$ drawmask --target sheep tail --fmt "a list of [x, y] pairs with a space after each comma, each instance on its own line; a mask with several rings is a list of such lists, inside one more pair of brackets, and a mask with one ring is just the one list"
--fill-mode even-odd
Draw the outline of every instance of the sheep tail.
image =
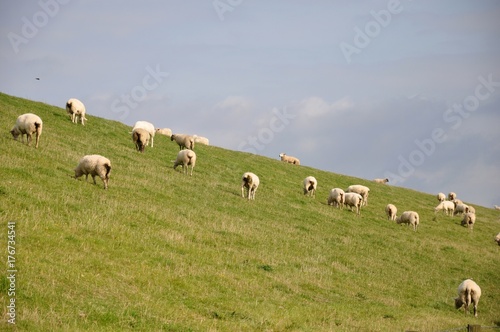
[[39, 129], [40, 131], [41, 123], [35, 122], [35, 128], [38, 133]]
[[107, 163], [103, 166], [106, 168], [106, 173], [105, 178], [109, 178], [109, 174], [111, 170], [111, 165]]

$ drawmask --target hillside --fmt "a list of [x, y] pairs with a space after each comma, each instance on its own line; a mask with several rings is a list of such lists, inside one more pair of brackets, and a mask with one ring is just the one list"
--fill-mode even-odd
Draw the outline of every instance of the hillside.
[[[2, 313], [1, 329], [7, 328], [10, 280], [7, 271], [8, 224], [15, 225], [15, 294], [17, 330], [60, 331], [92, 330], [97, 331], [140, 330], [192, 331], [437, 331], [477, 324], [500, 327], [500, 248], [492, 239], [500, 230], [499, 210], [476, 206], [477, 220], [473, 232], [459, 225], [461, 217], [434, 216], [433, 208], [438, 204], [434, 195], [374, 183], [365, 180], [285, 163], [272, 159], [210, 146], [196, 145], [198, 160], [192, 178], [171, 169], [179, 147], [164, 136], [156, 137], [154, 146], [141, 154], [135, 151], [127, 125], [89, 115], [86, 127], [71, 123], [63, 108], [0, 94], [0, 231], [1, 260], [5, 263], [0, 286]], [[347, 209], [339, 210], [325, 204], [329, 191], [333, 187], [346, 188], [355, 182], [371, 187], [368, 207], [363, 207], [360, 219]], [[78, 160], [85, 154], [102, 154], [111, 160], [113, 166], [107, 191], [99, 178], [96, 185], [71, 178]], [[29, 147], [13, 140], [9, 132], [19, 114], [34, 112], [45, 121], [39, 148]], [[477, 319], [456, 310], [453, 302], [458, 284], [465, 278], [473, 278], [483, 290]], [[399, 211], [414, 210], [420, 214], [421, 224], [418, 231], [387, 221], [383, 210], [387, 203], [395, 204]], [[261, 182], [254, 202], [240, 197], [241, 175], [248, 170], [257, 173]], [[301, 182], [308, 175], [315, 176], [319, 184], [316, 198], [303, 197]]]

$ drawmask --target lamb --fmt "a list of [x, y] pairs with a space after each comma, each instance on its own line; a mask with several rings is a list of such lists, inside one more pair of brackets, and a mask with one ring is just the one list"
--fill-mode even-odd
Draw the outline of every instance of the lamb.
[[42, 132], [43, 123], [40, 117], [34, 114], [30, 113], [26, 113], [21, 115], [17, 118], [16, 122], [10, 132], [15, 140], [17, 140], [19, 135], [21, 135], [21, 139], [24, 144], [24, 134], [27, 138], [27, 145], [30, 146], [32, 139], [32, 135], [35, 134], [36, 143], [34, 148], [38, 148], [39, 143], [39, 139]]
[[156, 131], [155, 129], [156, 134], [159, 134], [164, 135], [170, 137], [171, 137], [172, 133], [171, 129], [169, 128], [165, 128], [159, 129], [161, 128], [156, 128]]
[[81, 125], [85, 125], [84, 121], [87, 120], [85, 116], [86, 114], [86, 110], [84, 104], [79, 100], [75, 98], [71, 98], [67, 101], [66, 106], [66, 110], [69, 115], [70, 115], [72, 123], [78, 123], [78, 116], [80, 119]]
[[385, 209], [386, 215], [387, 213], [388, 220], [392, 220], [392, 221], [396, 220], [397, 209], [395, 205], [391, 204], [388, 204]]
[[298, 165], [300, 165], [300, 160], [297, 158], [292, 156], [288, 156], [284, 153], [280, 153], [279, 156], [281, 158], [281, 162], [282, 161], [293, 164]]
[[185, 174], [187, 174], [189, 166], [191, 166], [191, 171], [190, 175], [192, 176], [194, 167], [195, 167], [196, 159], [197, 158], [195, 152], [191, 150], [181, 150], [177, 155], [177, 159], [175, 160], [173, 168], [175, 170], [177, 166], [182, 165], [182, 169]]
[[104, 189], [108, 188], [109, 175], [111, 170], [111, 165], [110, 160], [100, 155], [87, 155], [80, 159], [79, 163], [75, 169], [75, 174], [74, 178], [76, 179], [85, 174], [86, 176], [86, 182], [89, 174], [92, 176], [94, 184], [96, 184], [95, 175], [99, 176], [104, 183]]
[[464, 313], [467, 314], [469, 305], [472, 304], [474, 305], [474, 316], [477, 317], [477, 308], [479, 300], [481, 296], [481, 288], [471, 279], [466, 279], [459, 285], [457, 290], [458, 296], [455, 300], [455, 308], [459, 309], [464, 305]]
[[363, 206], [367, 206], [368, 199], [368, 195], [370, 190], [368, 187], [361, 185], [352, 185], [347, 188], [346, 193], [348, 192], [352, 192], [360, 194], [363, 198], [363, 202], [362, 204]]
[[242, 177], [241, 192], [242, 197], [245, 197], [245, 187], [247, 190], [247, 198], [250, 200], [255, 200], [255, 194], [260, 182], [258, 176], [253, 173], [249, 172], [245, 172]]
[[451, 201], [455, 200], [456, 198], [456, 193], [452, 192], [451, 191], [448, 195], [448, 199]]
[[465, 213], [461, 223], [461, 225], [471, 229], [472, 231], [476, 218], [476, 217], [475, 213], [468, 212], [466, 213]]
[[469, 207], [465, 204], [460, 204], [456, 205], [453, 215], [455, 215], [453, 216], [460, 214], [460, 215], [465, 213], [469, 212]]
[[494, 239], [496, 243], [497, 241], [497, 243], [500, 247], [500, 233], [498, 233], [495, 237]]
[[440, 192], [440, 193], [437, 194], [437, 200], [440, 202], [442, 202], [446, 200], [446, 198], [445, 194]]
[[360, 213], [360, 208], [362, 204], [363, 200], [363, 197], [359, 194], [350, 192], [346, 192], [345, 195], [345, 205], [350, 207], [351, 212], [352, 211], [352, 207], [356, 207], [356, 212], [359, 217]]
[[182, 134], [172, 134], [171, 137], [171, 141], [175, 140], [181, 151], [184, 147], [185, 148], [192, 150], [194, 149], [195, 141], [193, 137], [188, 135]]
[[195, 143], [199, 143], [205, 145], [209, 145], [209, 141], [208, 138], [200, 136], [194, 135], [193, 136]]
[[385, 184], [389, 182], [389, 179], [387, 178], [383, 179], [379, 178], [377, 178], [373, 180], [374, 182], [382, 184]]
[[345, 200], [345, 191], [339, 188], [332, 188], [330, 192], [329, 196], [327, 200], [328, 205], [332, 205], [337, 207], [341, 209], [343, 208]]
[[317, 188], [317, 181], [313, 176], [309, 176], [305, 178], [303, 182], [303, 189], [304, 195], [315, 197], [315, 193]]
[[139, 128], [135, 128], [132, 132], [132, 138], [135, 144], [137, 151], [143, 153], [148, 143], [150, 138], [150, 134], [145, 129]]
[[446, 215], [453, 216], [455, 205], [450, 201], [443, 201], [434, 209], [436, 213], [442, 210], [443, 211], [444, 211]]
[[402, 215], [396, 218], [396, 223], [399, 224], [405, 223], [413, 226], [414, 231], [418, 231], [417, 230], [419, 223], [419, 216], [417, 212], [413, 211], [406, 211], [402, 213]]
[[153, 148], [154, 143], [155, 129], [153, 124], [149, 122], [145, 121], [137, 121], [134, 126], [132, 130], [139, 128], [146, 130], [149, 134], [150, 136], [151, 148]]

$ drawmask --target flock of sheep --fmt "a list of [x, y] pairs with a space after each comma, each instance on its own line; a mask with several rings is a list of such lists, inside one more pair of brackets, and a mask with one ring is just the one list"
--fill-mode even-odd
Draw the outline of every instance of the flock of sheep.
[[[153, 149], [155, 132], [169, 137], [178, 144], [180, 150], [173, 165], [174, 171], [178, 166], [182, 166], [182, 172], [187, 174], [191, 165], [191, 176], [196, 163], [195, 142], [202, 144], [209, 145], [209, 139], [197, 135], [173, 134], [169, 128], [157, 129], [151, 123], [144, 121], [137, 121], [132, 130], [132, 139], [137, 150], [142, 153], [149, 144]], [[345, 191], [339, 187], [331, 189], [326, 203], [342, 210], [345, 205], [352, 211], [355, 207], [357, 216], [360, 216], [361, 207], [368, 205], [369, 188], [362, 185], [351, 185]], [[104, 184], [104, 189], [107, 189], [111, 167], [110, 160], [100, 155], [87, 155], [80, 159], [76, 168], [74, 178], [91, 175], [95, 185], [96, 183], [95, 177], [99, 176]], [[450, 216], [463, 215], [462, 225], [472, 229], [476, 219], [474, 207], [465, 204], [457, 198], [455, 193], [449, 192], [448, 199], [442, 192], [437, 195], [439, 203], [435, 209], [435, 213], [441, 211]], [[24, 144], [24, 135], [27, 135], [27, 144], [30, 145], [34, 134], [37, 142], [34, 148], [38, 148], [40, 136], [42, 132], [43, 123], [40, 117], [31, 113], [19, 115], [11, 132], [16, 141], [20, 135]], [[460, 284], [457, 291], [459, 296], [454, 300], [457, 310], [463, 306], [467, 314], [469, 305], [473, 304], [474, 314], [477, 318], [477, 307], [481, 293], [480, 287], [471, 279], [467, 279]], [[398, 224], [409, 224], [416, 232], [420, 221], [418, 213], [414, 211], [405, 211], [398, 217], [396, 205], [387, 204], [385, 210], [388, 220], [394, 221]], [[241, 196], [251, 200], [255, 200], [255, 195], [260, 183], [258, 176], [251, 172], [247, 172], [242, 175]], [[80, 123], [85, 126], [86, 112], [84, 104], [76, 98], [70, 98], [66, 104], [66, 111], [70, 116], [73, 123]], [[303, 181], [303, 194], [315, 198], [318, 181], [312, 176], [308, 176]], [[300, 159], [282, 153], [278, 156], [283, 162], [300, 165]], [[374, 179], [374, 182], [383, 184], [388, 183], [389, 179]], [[500, 246], [500, 232], [494, 239]], [[494, 208], [500, 210], [499, 205]]]

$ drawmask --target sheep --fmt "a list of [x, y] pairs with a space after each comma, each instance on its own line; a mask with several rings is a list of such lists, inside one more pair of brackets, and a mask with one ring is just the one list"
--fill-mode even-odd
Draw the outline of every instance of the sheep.
[[34, 114], [30, 113], [26, 113], [21, 115], [17, 118], [16, 122], [10, 132], [15, 140], [17, 140], [19, 135], [21, 135], [21, 140], [24, 144], [24, 134], [27, 138], [27, 145], [30, 146], [32, 139], [32, 135], [35, 134], [36, 143], [34, 148], [38, 148], [39, 143], [39, 139], [42, 132], [43, 123], [40, 117]]
[[193, 136], [182, 134], [172, 134], [171, 137], [171, 141], [175, 140], [181, 150], [184, 148], [191, 149], [189, 150], [194, 150], [195, 141], [193, 137]]
[[476, 212], [474, 207], [470, 205], [466, 205], [468, 206], [468, 212], [473, 213], [475, 213]]
[[413, 211], [406, 211], [402, 213], [402, 215], [396, 218], [396, 223], [399, 224], [405, 223], [413, 226], [414, 231], [418, 231], [417, 230], [419, 223], [419, 216], [417, 212]]
[[392, 220], [392, 221], [396, 220], [397, 209], [395, 205], [391, 204], [388, 204], [385, 209], [386, 215], [387, 213], [388, 220]]
[[161, 128], [156, 128], [155, 132], [157, 133], [155, 134], [159, 134], [164, 135], [170, 137], [172, 134], [172, 132], [170, 128], [165, 128], [159, 129]]
[[345, 191], [339, 188], [332, 188], [330, 192], [329, 196], [327, 200], [327, 204], [335, 206], [341, 209], [343, 209], [344, 204], [345, 200]]
[[134, 130], [135, 129], [140, 128], [145, 130], [150, 134], [150, 138], [151, 148], [153, 148], [154, 143], [155, 129], [153, 124], [149, 122], [145, 121], [137, 121], [134, 126], [132, 130], [133, 132]]
[[448, 199], [451, 201], [455, 200], [456, 198], [456, 193], [452, 192], [451, 191], [448, 195]]
[[363, 198], [363, 202], [362, 204], [363, 206], [367, 206], [368, 201], [368, 197], [370, 189], [368, 187], [361, 185], [352, 185], [347, 188], [346, 193], [348, 192], [352, 192], [360, 194]]
[[444, 193], [441, 192], [437, 194], [437, 200], [440, 202], [442, 202], [446, 200], [446, 197]]
[[471, 229], [472, 231], [476, 218], [476, 217], [475, 213], [468, 212], [466, 213], [465, 213], [461, 223], [461, 225]]
[[85, 174], [87, 182], [89, 173], [92, 176], [94, 184], [96, 184], [95, 176], [98, 175], [104, 183], [104, 189], [108, 188], [109, 175], [111, 170], [111, 164], [110, 160], [100, 155], [87, 155], [81, 158], [75, 170], [75, 174], [74, 178], [76, 179], [80, 177]]
[[389, 182], [389, 179], [387, 178], [383, 179], [379, 178], [377, 178], [373, 180], [376, 183], [385, 184]]
[[442, 201], [442, 202], [438, 204], [434, 210], [435, 212], [436, 213], [442, 210], [443, 211], [444, 211], [446, 215], [453, 216], [455, 205], [450, 201]]
[[132, 138], [135, 144], [137, 151], [143, 153], [148, 143], [150, 138], [150, 134], [145, 129], [139, 128], [135, 128], [132, 132]]
[[288, 156], [284, 153], [280, 153], [279, 156], [281, 158], [281, 162], [282, 161], [293, 164], [298, 165], [300, 165], [300, 160], [297, 158], [292, 156]]
[[471, 279], [466, 279], [459, 285], [457, 290], [458, 296], [455, 300], [455, 308], [459, 309], [464, 305], [464, 313], [467, 314], [470, 303], [474, 305], [474, 316], [477, 317], [477, 308], [479, 300], [481, 296], [481, 288]]
[[469, 212], [469, 207], [465, 204], [460, 204], [456, 205], [453, 215], [455, 216], [459, 214], [461, 215], [462, 214]]
[[494, 205], [494, 209], [496, 210], [500, 210], [500, 206], [496, 205]]
[[462, 200], [458, 199], [454, 199], [453, 202], [455, 206], [455, 207], [460, 204], [464, 204]]
[[255, 200], [255, 194], [260, 182], [258, 176], [253, 173], [249, 172], [245, 172], [242, 177], [241, 192], [241, 196], [245, 198], [244, 190], [245, 192], [245, 187], [247, 190], [247, 196], [248, 200]]
[[180, 150], [178, 154], [173, 166], [174, 170], [175, 170], [177, 166], [182, 165], [182, 169], [185, 174], [187, 174], [189, 166], [191, 166], [191, 171], [190, 175], [192, 176], [194, 167], [195, 167], [196, 159], [197, 158], [195, 152], [191, 150]]
[[67, 102], [66, 104], [66, 108], [67, 112], [70, 116], [73, 123], [78, 123], [78, 116], [80, 119], [81, 125], [85, 125], [85, 123], [83, 122], [87, 120], [85, 116], [86, 114], [86, 110], [84, 104], [79, 100], [75, 98], [70, 98]]
[[193, 136], [195, 143], [199, 143], [205, 145], [210, 145], [209, 142], [208, 138], [200, 136], [194, 135]]
[[500, 233], [499, 233], [495, 236], [494, 241], [497, 242], [497, 243], [500, 247]]
[[305, 178], [303, 182], [303, 189], [304, 195], [315, 197], [315, 193], [317, 188], [317, 181], [313, 176], [309, 176]]
[[359, 217], [360, 215], [360, 208], [362, 204], [363, 200], [363, 197], [359, 194], [350, 192], [346, 192], [345, 195], [345, 200], [344, 205], [349, 206], [351, 211], [352, 211], [352, 207], [356, 207], [356, 212]]

